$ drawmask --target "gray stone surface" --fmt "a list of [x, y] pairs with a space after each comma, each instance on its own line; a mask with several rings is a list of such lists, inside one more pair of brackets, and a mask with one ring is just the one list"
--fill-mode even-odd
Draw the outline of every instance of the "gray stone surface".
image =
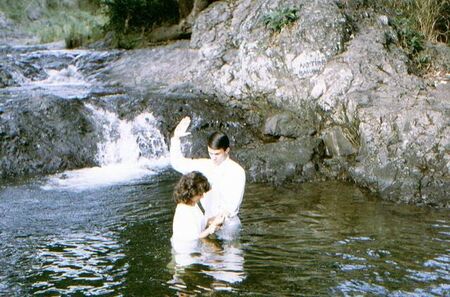
[[302, 182], [312, 180], [317, 177], [317, 172], [315, 166], [315, 158], [318, 153], [319, 140], [306, 136], [295, 140], [283, 141], [275, 143], [266, 144], [261, 146], [240, 151], [237, 155], [238, 160], [245, 166], [249, 181], [268, 182], [276, 184], [281, 184], [287, 182]]
[[[194, 26], [191, 41], [191, 47], [199, 49], [199, 64], [196, 70], [202, 82], [202, 88], [224, 100], [231, 97], [244, 100], [262, 95], [274, 104], [298, 111], [302, 109], [300, 102], [307, 99], [303, 90], [308, 84], [308, 80], [323, 69], [329, 59], [343, 50], [345, 38], [345, 19], [333, 1], [273, 1], [245, 0], [228, 2], [222, 1], [214, 3], [200, 15]], [[279, 32], [273, 32], [265, 27], [263, 20], [269, 13], [286, 7], [298, 9], [299, 20], [286, 26]]]
[[31, 175], [53, 173], [61, 170], [78, 168], [95, 164], [95, 155], [98, 138], [89, 114], [80, 100], [65, 100], [60, 98], [50, 97], [37, 99], [31, 96], [16, 102], [3, 105], [0, 120], [0, 178], [7, 179]]
[[296, 115], [292, 113], [286, 112], [281, 112], [267, 118], [264, 127], [264, 134], [279, 137], [286, 137], [295, 138], [303, 136], [307, 136], [311, 135], [315, 133], [314, 127], [312, 125], [310, 126], [302, 119]]
[[[385, 16], [369, 16], [356, 25], [358, 29], [348, 38], [346, 19], [333, 1], [285, 1], [243, 0], [230, 2], [218, 2], [207, 9], [199, 18], [193, 29], [191, 47], [198, 49], [199, 59], [196, 70], [201, 80], [197, 80], [199, 86], [204, 92], [216, 95], [225, 102], [244, 106], [253, 100], [263, 98], [273, 105], [289, 111], [316, 124], [318, 135], [324, 141], [329, 159], [323, 160], [323, 173], [334, 177], [341, 176], [379, 193], [383, 198], [410, 203], [449, 206], [450, 175], [449, 136], [449, 97], [438, 96], [433, 85], [408, 73], [406, 56], [396, 43], [396, 35]], [[278, 32], [271, 32], [261, 23], [262, 17], [278, 7], [299, 7], [299, 19]], [[296, 116], [291, 117], [292, 121], [280, 115], [265, 118], [264, 133], [279, 136], [283, 133], [287, 136], [295, 137]], [[439, 47], [439, 56], [446, 57], [449, 52], [449, 47]], [[445, 58], [439, 64], [441, 68], [448, 64]], [[274, 150], [274, 159], [280, 158]]]
[[[386, 16], [366, 13], [353, 25], [333, 0], [237, 0], [233, 1], [216, 1], [200, 14], [194, 25], [191, 40], [127, 52], [117, 59], [111, 61], [98, 77], [103, 81], [143, 94], [154, 93], [118, 106], [120, 114], [132, 114], [150, 106], [159, 116], [164, 134], [168, 138], [178, 119], [187, 114], [195, 117], [194, 154], [199, 154], [203, 144], [201, 140], [211, 129], [225, 128], [234, 136], [235, 156], [247, 170], [250, 180], [276, 183], [305, 181], [323, 177], [347, 179], [380, 194], [383, 198], [399, 202], [450, 207], [450, 89], [446, 81], [435, 81], [419, 78], [408, 73], [408, 58], [398, 44], [397, 35]], [[263, 20], [269, 13], [285, 7], [298, 9], [298, 20], [282, 28], [279, 33], [265, 27]], [[435, 64], [445, 72], [450, 48], [440, 46], [433, 49], [442, 60]], [[0, 76], [7, 86], [10, 72], [1, 70]], [[89, 70], [89, 75], [96, 75], [95, 70]]]

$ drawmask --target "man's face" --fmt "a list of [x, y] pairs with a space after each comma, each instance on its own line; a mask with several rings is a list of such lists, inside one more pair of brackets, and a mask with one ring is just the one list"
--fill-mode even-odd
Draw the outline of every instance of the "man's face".
[[210, 158], [216, 166], [220, 165], [228, 156], [229, 150], [231, 149], [227, 148], [226, 150], [222, 149], [213, 149], [209, 147], [208, 146], [208, 151]]

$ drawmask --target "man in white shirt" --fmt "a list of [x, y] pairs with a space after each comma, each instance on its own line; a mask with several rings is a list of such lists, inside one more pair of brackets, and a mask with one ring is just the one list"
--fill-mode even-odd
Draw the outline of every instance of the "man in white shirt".
[[241, 224], [237, 215], [243, 198], [245, 183], [245, 170], [238, 164], [229, 158], [230, 147], [228, 138], [224, 133], [216, 132], [211, 135], [208, 140], [208, 151], [210, 158], [193, 159], [184, 157], [181, 150], [181, 146], [180, 137], [188, 135], [187, 129], [190, 124], [190, 118], [185, 116], [175, 128], [174, 135], [171, 140], [170, 153], [170, 159], [172, 167], [180, 173], [185, 174], [194, 171], [198, 171], [202, 173], [206, 176], [212, 187], [211, 191], [207, 193], [201, 203], [205, 210], [205, 215], [208, 220], [220, 215], [225, 217], [224, 225], [224, 229], [237, 229], [235, 228], [228, 228], [233, 226], [237, 227]]

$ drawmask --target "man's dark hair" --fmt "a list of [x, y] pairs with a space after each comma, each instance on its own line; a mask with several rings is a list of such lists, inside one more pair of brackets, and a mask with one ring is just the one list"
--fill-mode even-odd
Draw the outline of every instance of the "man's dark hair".
[[210, 184], [205, 176], [201, 173], [197, 171], [194, 171], [187, 174], [183, 175], [175, 187], [173, 195], [174, 200], [177, 204], [182, 203], [190, 205], [194, 204], [193, 198], [197, 196], [202, 195], [210, 190], [211, 188]]
[[219, 149], [223, 149], [225, 150], [229, 148], [230, 142], [228, 137], [225, 133], [221, 132], [215, 132], [211, 134], [208, 139], [208, 147], [209, 147], [216, 150]]

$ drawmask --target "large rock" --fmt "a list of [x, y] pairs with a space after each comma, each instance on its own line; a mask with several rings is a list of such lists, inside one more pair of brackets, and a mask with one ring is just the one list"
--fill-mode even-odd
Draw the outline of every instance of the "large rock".
[[53, 173], [64, 170], [96, 165], [97, 144], [101, 139], [101, 129], [94, 118], [90, 109], [85, 107], [85, 98], [96, 96], [107, 96], [101, 88], [93, 89], [91, 93], [85, 91], [92, 86], [87, 79], [83, 81], [83, 77], [76, 66], [82, 67], [84, 75], [93, 79], [101, 78], [102, 66], [118, 58], [117, 52], [97, 52], [55, 50], [46, 46], [5, 46], [0, 48], [0, 178], [11, 178]]
[[[380, 194], [383, 198], [410, 203], [449, 206], [449, 117], [448, 90], [439, 91], [425, 81], [408, 73], [408, 58], [398, 45], [396, 32], [391, 28], [387, 17], [366, 13], [358, 24], [350, 24], [348, 19], [334, 1], [292, 1], [243, 0], [230, 2], [220, 1], [214, 3], [201, 13], [194, 25], [190, 46], [182, 42], [143, 51], [131, 52], [112, 67], [111, 75], [130, 87], [159, 88], [198, 93], [211, 99], [216, 98], [226, 106], [243, 111], [243, 129], [250, 127], [256, 131], [257, 145], [244, 145], [238, 156], [249, 170], [251, 180], [278, 182], [313, 179], [319, 175], [317, 170], [328, 177], [349, 179]], [[273, 32], [264, 25], [264, 18], [270, 13], [279, 11], [285, 8], [298, 9], [298, 20], [282, 28], [280, 32]], [[306, 154], [291, 151], [295, 145], [308, 147]], [[446, 49], [439, 48], [442, 57], [446, 57]], [[176, 68], [165, 67], [176, 63]]]
[[[449, 202], [450, 178], [449, 173], [450, 165], [448, 156], [450, 144], [450, 129], [449, 124], [450, 106], [448, 100], [436, 97], [433, 93], [433, 87], [427, 86], [423, 80], [408, 74], [404, 55], [394, 43], [396, 34], [392, 29], [380, 22], [367, 24], [349, 45], [348, 49], [345, 53], [329, 62], [322, 73], [312, 80], [313, 85], [311, 93], [320, 87], [320, 96], [311, 96], [317, 100], [323, 118], [328, 125], [340, 130], [339, 134], [347, 139], [347, 143], [326, 141], [327, 146], [334, 156], [353, 156], [346, 159], [350, 177], [358, 183], [380, 193], [384, 198], [411, 203], [446, 206]], [[343, 148], [346, 153], [341, 153]]]
[[[365, 13], [366, 19], [361, 19], [358, 24], [349, 24], [347, 19], [334, 1], [289, 1], [243, 0], [239, 1], [215, 3], [200, 15], [193, 28], [191, 46], [198, 50], [199, 55], [194, 80], [203, 92], [214, 95], [227, 104], [244, 107], [263, 101], [290, 112], [290, 116], [265, 114], [263, 132], [278, 137], [298, 138], [296, 123], [306, 120], [313, 124], [325, 146], [325, 158], [320, 166], [323, 173], [332, 177], [348, 178], [381, 194], [383, 198], [410, 203], [449, 206], [450, 175], [449, 148], [449, 113], [448, 88], [446, 98], [436, 95], [433, 85], [427, 85], [425, 81], [408, 73], [408, 58], [397, 44], [397, 35], [389, 25], [389, 18]], [[280, 32], [273, 32], [264, 26], [263, 18], [273, 11], [278, 11], [283, 8], [297, 8], [299, 20], [282, 28]], [[281, 175], [298, 174], [297, 170], [285, 170]], [[280, 157], [275, 150], [268, 149], [275, 160]], [[449, 47], [438, 49], [448, 54]], [[349, 32], [353, 25], [358, 29]], [[259, 170], [268, 170], [260, 166]]]
[[266, 144], [240, 151], [237, 155], [237, 159], [241, 161], [245, 166], [249, 181], [266, 182], [276, 184], [280, 184], [288, 182], [302, 182], [314, 180], [318, 176], [317, 167], [317, 162], [322, 157], [323, 151], [321, 151], [320, 140], [316, 138], [306, 136], [293, 140], [289, 140]]
[[150, 89], [162, 89], [168, 86], [172, 87], [179, 84], [182, 85], [192, 82], [191, 75], [197, 65], [198, 55], [196, 50], [189, 48], [189, 41], [178, 41], [165, 46], [157, 46], [150, 49], [140, 49], [127, 52], [122, 55], [118, 61], [112, 64], [108, 71], [108, 80], [129, 88], [135, 89], [139, 89], [143, 91]]
[[96, 132], [89, 113], [82, 102], [78, 100], [67, 100], [55, 97], [35, 98], [31, 97], [27, 100], [22, 100], [8, 103], [3, 105], [0, 116], [0, 175], [2, 179], [41, 174], [53, 173], [60, 170], [71, 169], [94, 165], [98, 139]]
[[[191, 46], [199, 49], [200, 60], [198, 72], [202, 82], [202, 88], [209, 93], [215, 94], [221, 98], [234, 98], [244, 100], [262, 95], [277, 106], [303, 112], [302, 102], [307, 98], [304, 88], [308, 87], [308, 79], [322, 71], [329, 59], [343, 50], [346, 37], [346, 23], [345, 18], [333, 1], [298, 1], [244, 0], [235, 2], [218, 2], [211, 5], [197, 20], [194, 26], [191, 42]], [[264, 18], [271, 13], [279, 11], [284, 8], [297, 9], [298, 21], [285, 26], [280, 32], [273, 32], [264, 26]]]
[[[168, 138], [179, 119], [185, 115], [193, 116], [191, 156], [206, 156], [204, 139], [211, 130], [224, 129], [233, 137], [234, 156], [246, 167], [250, 180], [276, 183], [304, 181], [322, 177], [349, 179], [378, 193], [384, 198], [408, 203], [449, 206], [450, 170], [449, 85], [431, 83], [408, 73], [408, 59], [398, 44], [397, 36], [387, 17], [365, 12], [355, 25], [332, 0], [240, 0], [215, 2], [200, 14], [194, 26], [191, 41], [181, 41], [148, 49], [131, 51], [105, 59], [101, 55], [92, 60], [79, 58], [77, 63], [86, 75], [123, 88], [123, 94], [137, 93], [132, 96], [115, 96], [110, 102], [123, 119], [148, 109], [156, 114], [164, 135]], [[267, 15], [278, 12], [285, 8], [297, 9], [298, 19], [275, 32], [265, 26], [264, 21]], [[6, 86], [15, 84], [10, 74], [19, 67], [10, 63], [0, 71], [1, 82]], [[435, 54], [447, 60], [449, 47], [438, 47]], [[16, 135], [3, 121], [4, 135]], [[82, 163], [68, 163], [60, 162], [61, 169]], [[442, 61], [437, 68], [445, 70], [449, 61]], [[10, 110], [2, 110], [5, 115], [13, 114]], [[84, 114], [82, 109], [75, 107], [74, 111]], [[36, 61], [28, 60], [34, 65], [42, 65]], [[104, 69], [96, 65], [111, 65]]]

